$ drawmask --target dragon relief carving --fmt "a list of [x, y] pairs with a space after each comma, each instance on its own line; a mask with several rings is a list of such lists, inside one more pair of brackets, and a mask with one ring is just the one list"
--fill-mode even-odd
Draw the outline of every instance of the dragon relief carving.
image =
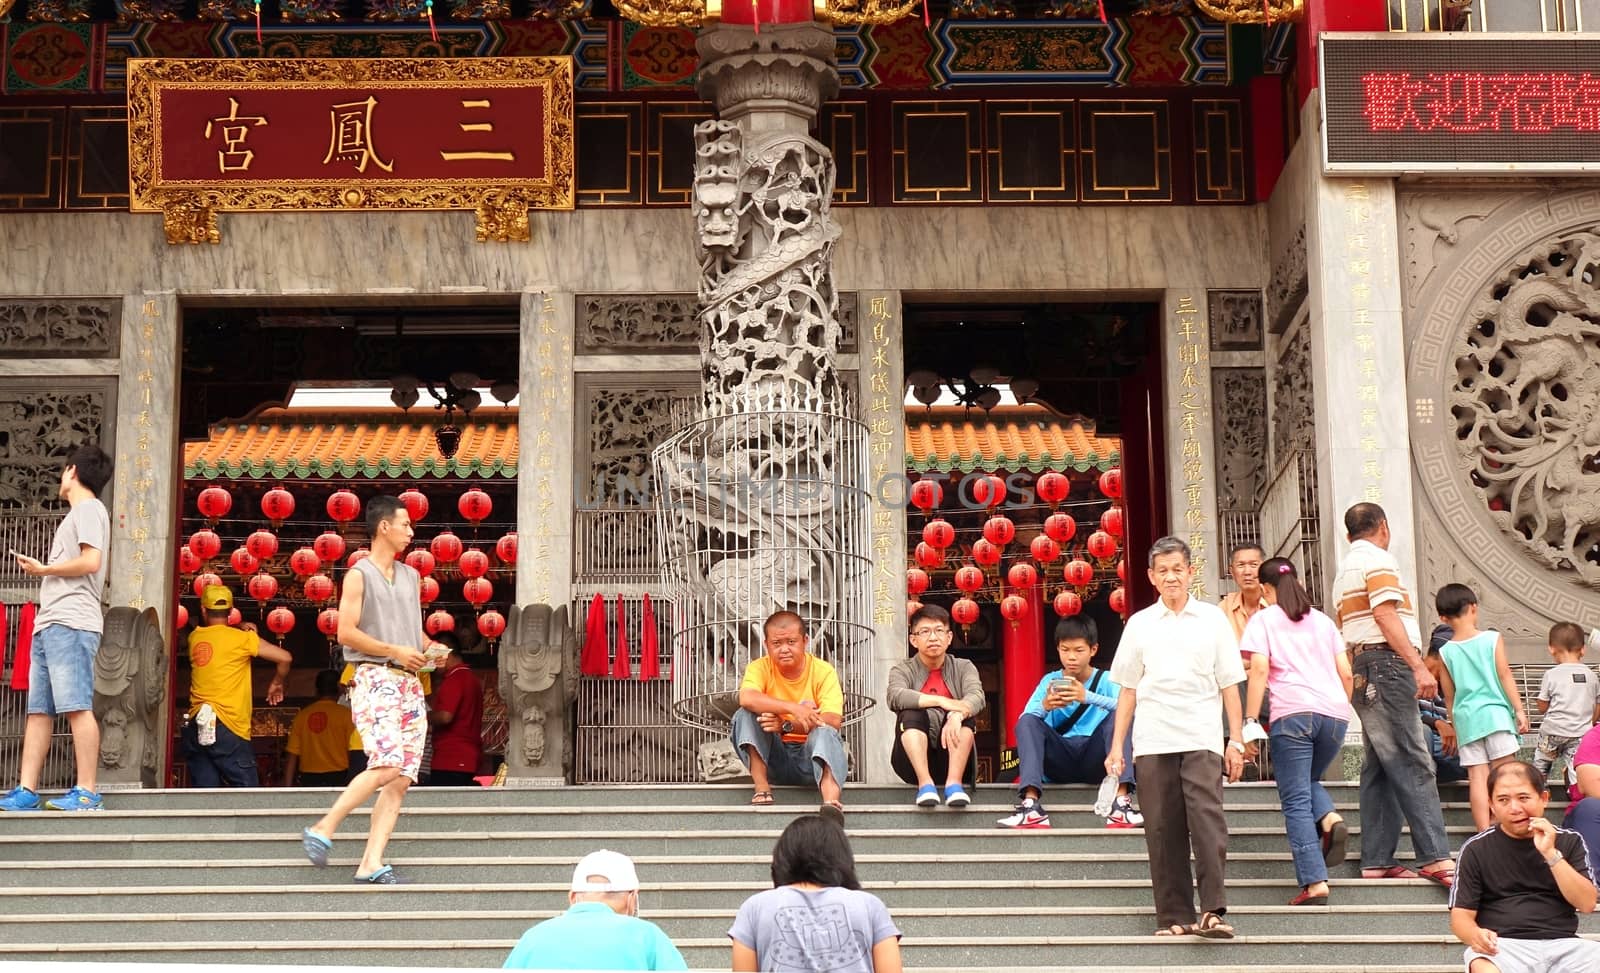
[[160, 727], [166, 694], [167, 667], [162, 633], [157, 610], [114, 607], [105, 614], [102, 641], [94, 663], [94, 710], [101, 727], [100, 765], [112, 771], [133, 768], [145, 786], [155, 786], [159, 747], [163, 744]]
[[1469, 308], [1467, 323], [1454, 348], [1457, 379], [1448, 392], [1458, 464], [1499, 526], [1539, 563], [1588, 587], [1600, 588], [1600, 227], [1559, 234], [1510, 262]]
[[510, 723], [505, 758], [513, 776], [528, 776], [531, 770], [558, 771], [564, 769], [554, 765], [569, 758], [558, 745], [554, 754], [549, 753], [550, 725], [558, 731], [557, 740], [571, 739], [562, 729], [567, 725], [566, 701], [573, 698], [577, 679], [577, 640], [569, 621], [568, 607], [553, 608], [545, 603], [510, 607], [498, 657], [500, 694], [505, 703]]

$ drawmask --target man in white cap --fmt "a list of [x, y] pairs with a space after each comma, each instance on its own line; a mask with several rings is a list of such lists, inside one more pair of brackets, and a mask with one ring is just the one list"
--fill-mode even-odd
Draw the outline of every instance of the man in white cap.
[[640, 883], [632, 860], [621, 853], [600, 849], [585, 856], [575, 867], [569, 898], [569, 910], [533, 926], [521, 938], [502, 966], [507, 969], [573, 970], [687, 970], [686, 963], [672, 941], [654, 924], [637, 916]]

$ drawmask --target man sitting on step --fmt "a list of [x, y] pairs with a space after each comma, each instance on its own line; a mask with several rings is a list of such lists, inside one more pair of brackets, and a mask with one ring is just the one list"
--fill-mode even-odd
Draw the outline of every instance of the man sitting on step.
[[683, 958], [666, 934], [656, 925], [638, 917], [640, 884], [633, 862], [627, 856], [608, 850], [598, 850], [584, 857], [575, 868], [569, 895], [569, 910], [529, 928], [503, 963], [505, 969], [642, 971], [688, 969]]
[[1593, 973], [1600, 968], [1600, 943], [1578, 938], [1578, 914], [1595, 912], [1597, 895], [1585, 842], [1577, 832], [1559, 829], [1544, 817], [1549, 796], [1544, 775], [1530, 764], [1513, 760], [1491, 770], [1487, 788], [1497, 825], [1465, 841], [1458, 856], [1456, 877], [1451, 894], [1451, 931], [1468, 946], [1464, 957], [1468, 973]]
[[842, 812], [841, 785], [847, 772], [847, 758], [842, 738], [843, 694], [834, 666], [810, 654], [803, 620], [793, 611], [778, 611], [762, 625], [767, 655], [748, 664], [744, 673], [738, 698], [740, 708], [732, 719], [731, 740], [741, 760], [750, 770], [754, 786], [753, 805], [772, 805], [771, 784], [807, 786], [815, 782], [825, 805]]
[[924, 605], [910, 617], [909, 633], [914, 655], [896, 664], [889, 672], [886, 701], [896, 718], [895, 738], [891, 754], [891, 767], [904, 782], [918, 786], [915, 802], [920, 808], [937, 806], [941, 795], [934, 785], [936, 773], [944, 784], [943, 799], [950, 808], [964, 808], [971, 802], [963, 782], [975, 786], [975, 764], [972, 760], [975, 736], [972, 720], [986, 705], [981, 679], [973, 662], [947, 654], [953, 634], [949, 612], [937, 605]]

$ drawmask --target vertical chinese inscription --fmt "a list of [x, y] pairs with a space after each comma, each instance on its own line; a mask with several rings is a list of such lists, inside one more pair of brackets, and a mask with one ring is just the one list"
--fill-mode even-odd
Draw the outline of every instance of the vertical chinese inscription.
[[903, 589], [896, 589], [897, 575], [894, 568], [904, 557], [896, 555], [895, 511], [883, 502], [882, 487], [891, 475], [899, 476], [902, 471], [890, 469], [889, 464], [894, 452], [894, 437], [898, 432], [895, 420], [898, 405], [889, 365], [891, 319], [886, 296], [875, 296], [871, 299], [867, 323], [869, 356], [865, 364], [868, 376], [867, 419], [869, 430], [868, 449], [876, 501], [873, 505], [871, 532], [874, 564], [873, 619], [875, 625], [893, 624], [897, 612], [903, 610]]
[[556, 573], [546, 569], [556, 557], [565, 557], [567, 552], [555, 550], [556, 528], [556, 482], [557, 455], [551, 432], [557, 420], [557, 406], [571, 401], [572, 385], [571, 368], [564, 365], [571, 360], [572, 338], [557, 326], [554, 294], [546, 292], [541, 295], [533, 357], [537, 361], [539, 394], [533, 405], [537, 412], [540, 448], [533, 450], [534, 491], [535, 497], [533, 562], [531, 572], [534, 579], [533, 603], [553, 604], [565, 603], [569, 593], [555, 590]]
[[160, 311], [157, 300], [143, 301], [134, 352], [136, 367], [132, 391], [136, 401], [134, 452], [132, 456], [119, 457], [118, 466], [132, 471], [126, 494], [121, 500], [128, 527], [128, 538], [131, 544], [128, 606], [140, 610], [147, 606], [142, 592], [148, 571], [160, 569], [150, 554], [151, 524], [157, 515], [152, 495], [154, 487], [154, 463], [151, 456], [154, 398], [155, 339]]
[[1383, 475], [1378, 434], [1379, 429], [1377, 367], [1372, 309], [1372, 280], [1371, 232], [1373, 220], [1368, 185], [1363, 181], [1349, 181], [1344, 188], [1344, 211], [1346, 227], [1346, 270], [1349, 282], [1351, 340], [1356, 351], [1358, 422], [1361, 463], [1362, 500], [1381, 504], [1383, 500]]
[[1205, 413], [1198, 371], [1205, 359], [1206, 333], [1204, 318], [1191, 295], [1178, 297], [1174, 311], [1176, 346], [1181, 371], [1178, 383], [1179, 423], [1182, 434], [1182, 477], [1185, 500], [1184, 518], [1194, 571], [1191, 592], [1201, 599], [1207, 597], [1205, 568], [1207, 561], [1206, 511], [1204, 503], [1205, 461], [1201, 436]]

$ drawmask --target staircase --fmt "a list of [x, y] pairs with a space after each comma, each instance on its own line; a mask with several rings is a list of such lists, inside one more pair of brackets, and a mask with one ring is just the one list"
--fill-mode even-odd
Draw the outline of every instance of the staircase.
[[[751, 809], [746, 786], [411, 790], [389, 857], [413, 885], [372, 889], [349, 882], [367, 821], [360, 810], [337, 836], [332, 867], [316, 871], [302, 858], [298, 834], [333, 801], [331, 790], [113, 792], [101, 814], [14, 814], [0, 818], [0, 960], [496, 967], [528, 925], [564, 910], [572, 866], [585, 852], [605, 846], [634, 856], [644, 883], [641, 911], [674, 938], [693, 969], [726, 969], [731, 957], [726, 932], [741, 900], [769, 884], [770, 846], [793, 814], [816, 809], [814, 793], [780, 788], [772, 808]], [[1445, 892], [1421, 880], [1360, 882], [1354, 861], [1335, 871], [1330, 908], [1290, 908], [1296, 888], [1273, 787], [1243, 784], [1228, 787], [1230, 916], [1241, 936], [1230, 943], [1156, 939], [1142, 832], [1104, 830], [1090, 811], [1091, 788], [1051, 788], [1052, 831], [1018, 833], [994, 827], [1011, 806], [1010, 788], [984, 785], [967, 811], [914, 809], [908, 788], [847, 788], [848, 826], [863, 884], [884, 899], [901, 930], [907, 969], [1111, 968], [1442, 973], [1459, 969], [1460, 948], [1448, 934]], [[1446, 787], [1446, 819], [1455, 848], [1472, 832], [1464, 790]], [[1332, 794], [1351, 825], [1353, 860], [1361, 832], [1354, 784], [1335, 784]], [[1583, 931], [1600, 934], [1600, 920], [1584, 918]]]

